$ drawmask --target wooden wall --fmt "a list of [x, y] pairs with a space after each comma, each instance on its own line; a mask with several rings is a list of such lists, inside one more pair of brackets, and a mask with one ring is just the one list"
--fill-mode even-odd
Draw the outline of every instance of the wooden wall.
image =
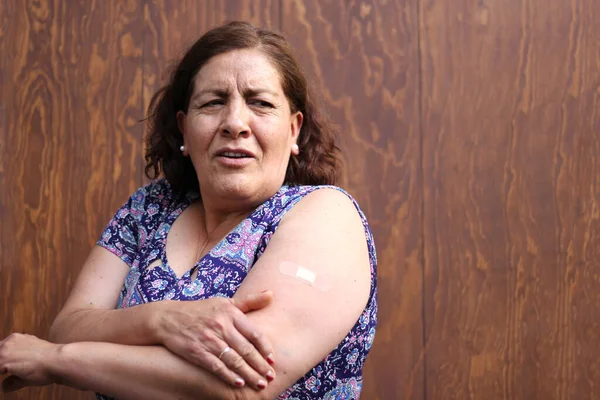
[[[114, 211], [142, 182], [142, 119], [151, 94], [162, 84], [168, 63], [205, 30], [227, 20], [241, 19], [283, 31], [294, 45], [301, 62], [321, 93], [328, 112], [340, 128], [346, 173], [344, 184], [359, 200], [374, 230], [379, 257], [380, 319], [376, 340], [365, 373], [364, 399], [600, 399], [600, 155], [600, 0], [363, 0], [91, 1], [1, 0], [0, 15], [0, 338], [15, 330], [45, 336], [89, 250]], [[57, 387], [20, 391], [5, 399], [91, 399], [91, 395]]]
[[596, 0], [526, 0], [512, 1], [422, 0], [420, 5], [422, 85], [424, 261], [425, 388], [429, 399], [501, 398], [506, 399], [600, 399], [600, 235], [600, 2]]

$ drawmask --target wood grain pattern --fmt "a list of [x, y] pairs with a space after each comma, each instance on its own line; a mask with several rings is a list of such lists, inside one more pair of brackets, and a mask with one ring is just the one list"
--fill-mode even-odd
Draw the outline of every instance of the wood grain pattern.
[[361, 1], [287, 1], [283, 3], [283, 31], [294, 45], [302, 65], [314, 81], [334, 122], [340, 126], [340, 139], [345, 157], [345, 180], [343, 184], [356, 197], [367, 216], [374, 232], [379, 261], [379, 320], [375, 343], [366, 367], [363, 399], [423, 398], [421, 234], [420, 230], [421, 204], [419, 143], [417, 24], [417, 1]]
[[[2, 103], [6, 110], [2, 140], [4, 144], [2, 194], [2, 277], [0, 285], [0, 302], [3, 311], [0, 317], [0, 336], [22, 331], [45, 337], [50, 324], [64, 302], [74, 280], [89, 251], [113, 213], [140, 183], [139, 158], [142, 127], [137, 121], [141, 118], [141, 64], [143, 25], [139, 22], [142, 12], [142, 1], [104, 2], [74, 1], [3, 1], [3, 16], [11, 22], [3, 26]], [[4, 397], [8, 399], [63, 399], [90, 398], [84, 393], [51, 386], [42, 390], [29, 389]]]
[[[6, 61], [8, 57], [0, 57], [0, 188], [6, 188], [6, 181], [4, 167], [4, 162], [1, 160], [6, 160], [6, 141], [7, 137], [5, 125], [6, 115], [5, 103], [6, 101], [5, 80], [4, 76], [7, 65]], [[6, 40], [8, 21], [8, 8], [9, 4], [6, 2], [0, 2], [0, 54], [7, 55]], [[8, 212], [8, 205], [5, 198], [6, 190], [0, 190], [0, 221], [4, 221], [4, 217]], [[4, 238], [4, 229], [0, 228], [0, 260], [3, 260]], [[0, 301], [0, 315], [6, 315], [8, 306], [8, 302]], [[3, 263], [0, 261], [0, 276], [2, 275], [3, 267]], [[3, 287], [0, 282], [0, 289]]]
[[597, 384], [600, 379], [599, 357], [600, 281], [598, 273], [600, 241], [600, 58], [600, 27], [592, 19], [600, 13], [600, 3], [592, 0], [527, 0], [510, 2], [423, 0], [421, 8], [423, 81], [422, 106], [425, 205], [424, 212], [425, 272], [426, 390], [428, 399], [590, 399], [600, 397]]

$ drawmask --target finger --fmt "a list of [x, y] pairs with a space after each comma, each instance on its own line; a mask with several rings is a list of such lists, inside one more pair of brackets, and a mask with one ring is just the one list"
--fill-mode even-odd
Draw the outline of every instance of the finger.
[[[275, 379], [275, 372], [270, 366], [268, 361], [258, 350], [253, 343], [248, 340], [243, 334], [238, 331], [232, 331], [228, 336], [226, 340], [230, 345], [252, 370], [269, 382]], [[237, 372], [244, 376], [242, 370]], [[252, 375], [252, 378], [256, 378], [256, 375]]]
[[228, 367], [222, 359], [220, 359], [216, 356], [211, 356], [210, 365], [210, 370], [225, 382], [233, 386], [242, 387], [246, 385], [246, 380], [236, 372]]
[[226, 383], [238, 387], [243, 387], [246, 383], [242, 377], [227, 367], [218, 357], [223, 349], [229, 346], [220, 339], [214, 338], [214, 340], [206, 340], [205, 345], [196, 345], [191, 348], [191, 351], [186, 354], [186, 359], [192, 363], [208, 371], [210, 371]]
[[267, 290], [260, 293], [248, 295], [245, 299], [231, 299], [234, 305], [244, 313], [261, 309], [265, 307], [270, 304], [273, 299], [273, 292]]
[[12, 392], [16, 391], [29, 386], [28, 382], [22, 378], [12, 375], [5, 378], [2, 382], [1, 387], [1, 391], [5, 393]]
[[226, 353], [222, 353], [220, 360], [230, 370], [235, 372], [245, 380], [246, 384], [258, 390], [266, 389], [267, 381], [265, 377], [262, 376], [248, 364], [244, 358], [234, 349], [230, 348]]
[[274, 365], [274, 351], [270, 342], [264, 334], [244, 315], [234, 317], [234, 325], [238, 332], [247, 339], [269, 364]]

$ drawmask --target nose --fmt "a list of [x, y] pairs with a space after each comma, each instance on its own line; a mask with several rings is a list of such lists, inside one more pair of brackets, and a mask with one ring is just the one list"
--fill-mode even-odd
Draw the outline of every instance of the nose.
[[221, 134], [229, 136], [234, 139], [240, 136], [246, 136], [250, 134], [249, 121], [249, 114], [245, 102], [236, 99], [229, 102], [221, 127]]

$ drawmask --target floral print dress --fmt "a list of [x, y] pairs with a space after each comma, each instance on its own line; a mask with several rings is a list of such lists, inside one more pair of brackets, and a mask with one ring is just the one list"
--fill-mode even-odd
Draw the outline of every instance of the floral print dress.
[[[376, 256], [373, 238], [365, 217], [355, 200], [342, 189], [332, 186], [282, 186], [276, 194], [256, 209], [203, 257], [193, 268], [181, 277], [177, 277], [169, 265], [166, 255], [166, 237], [176, 218], [199, 196], [191, 194], [179, 199], [174, 196], [168, 181], [159, 179], [137, 190], [117, 212], [107, 226], [97, 244], [112, 252], [131, 267], [118, 300], [117, 308], [125, 308], [156, 301], [167, 300], [191, 301], [220, 296], [229, 298], [233, 296], [254, 264], [262, 255], [285, 213], [306, 195], [319, 188], [328, 187], [341, 191], [352, 200], [362, 220], [369, 252], [371, 271], [371, 288], [367, 304], [359, 319], [347, 335], [334, 350], [303, 377], [277, 397], [282, 400], [331, 399], [358, 399], [362, 388], [362, 371], [366, 357], [373, 343], [377, 317]], [[149, 268], [150, 264], [159, 258], [160, 262]], [[191, 277], [197, 268], [198, 272], [194, 281]], [[98, 399], [110, 399], [98, 393]]]

